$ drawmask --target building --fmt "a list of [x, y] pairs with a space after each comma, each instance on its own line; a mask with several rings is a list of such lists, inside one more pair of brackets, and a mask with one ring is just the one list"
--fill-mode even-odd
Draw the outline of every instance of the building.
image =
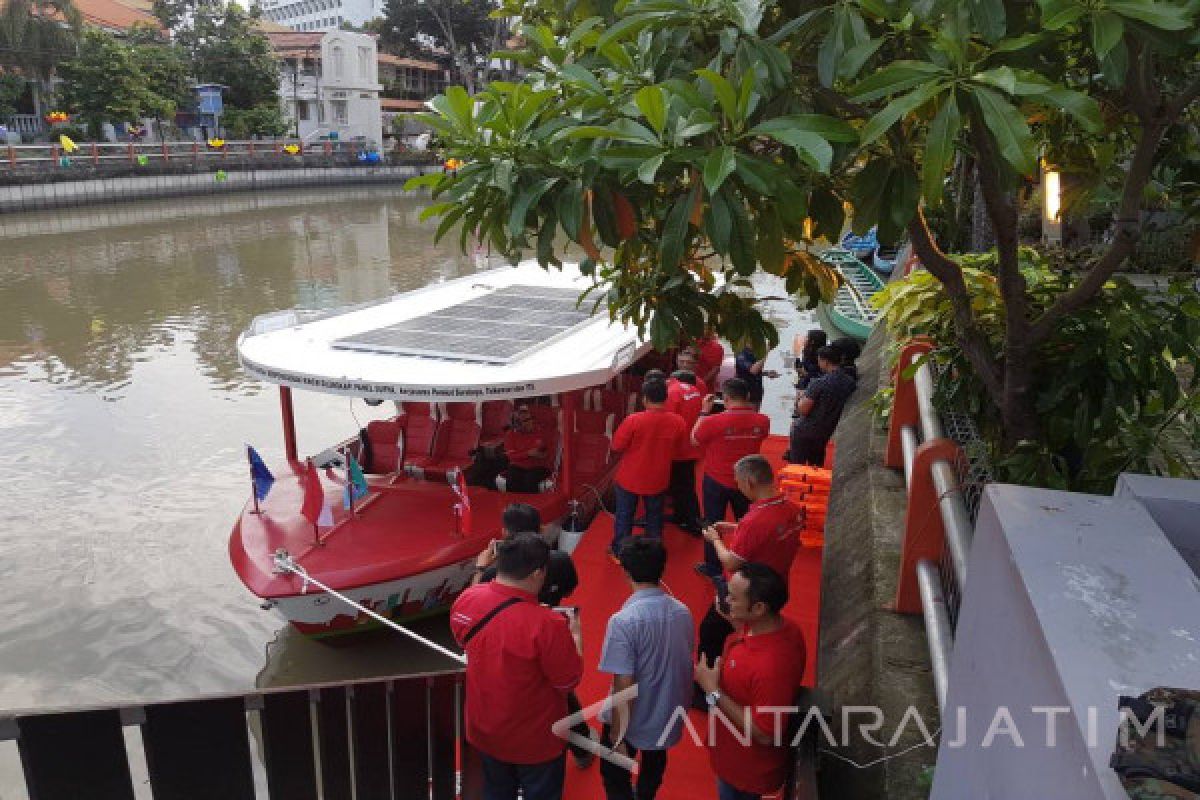
[[379, 73], [379, 57], [374, 36], [337, 30], [325, 33], [267, 32], [281, 64], [279, 88], [285, 114], [291, 121], [294, 134], [306, 141], [321, 139], [353, 140], [363, 139], [379, 146], [383, 142]]
[[414, 138], [427, 130], [426, 126], [409, 119], [405, 115], [425, 110], [425, 102], [446, 89], [450, 79], [450, 70], [435, 62], [408, 58], [381, 53], [379, 57], [380, 81], [384, 88], [381, 102], [385, 135], [395, 136], [400, 142], [411, 143]]
[[337, 30], [345, 23], [360, 27], [369, 21], [384, 15], [384, 0], [260, 0], [259, 6], [265, 19], [298, 32], [319, 32]]

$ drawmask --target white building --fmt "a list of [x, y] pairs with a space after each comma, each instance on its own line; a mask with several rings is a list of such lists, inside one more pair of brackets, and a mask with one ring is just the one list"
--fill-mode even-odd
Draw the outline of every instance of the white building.
[[359, 27], [371, 20], [384, 15], [384, 0], [260, 0], [259, 4], [265, 19], [287, 27], [295, 31], [310, 32], [337, 30], [344, 22]]
[[325, 33], [268, 33], [280, 62], [280, 96], [294, 133], [307, 142], [331, 138], [346, 141], [364, 139], [378, 146], [383, 142], [378, 56], [375, 37], [338, 30]]

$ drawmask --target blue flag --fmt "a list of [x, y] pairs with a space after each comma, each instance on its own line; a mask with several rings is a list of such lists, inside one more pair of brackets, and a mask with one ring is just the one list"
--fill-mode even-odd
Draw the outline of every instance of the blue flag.
[[368, 486], [363, 472], [359, 464], [352, 454], [347, 453], [347, 477], [346, 486], [343, 493], [343, 503], [344, 509], [350, 509], [353, 502], [365, 496], [368, 492]]
[[257, 501], [265, 500], [275, 480], [274, 477], [257, 452], [252, 446], [247, 445], [247, 455], [250, 466], [253, 484], [254, 495]]

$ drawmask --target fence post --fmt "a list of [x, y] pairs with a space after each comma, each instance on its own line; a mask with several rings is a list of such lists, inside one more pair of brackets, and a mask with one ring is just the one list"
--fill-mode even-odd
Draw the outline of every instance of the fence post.
[[12, 145], [8, 145], [8, 159], [11, 167], [15, 169], [16, 165], [16, 150]]
[[57, 167], [61, 167], [63, 166], [60, 153], [60, 149], [59, 145], [52, 145], [51, 148], [52, 159]]
[[165, 140], [161, 142], [161, 149], [162, 157], [164, 162], [168, 162], [170, 158], [169, 153], [169, 149], [168, 144]]
[[132, 164], [136, 163], [135, 146], [132, 141], [128, 144], [127, 149], [129, 163]]
[[905, 377], [905, 371], [911, 366], [913, 358], [927, 353], [933, 350], [933, 342], [927, 338], [921, 337], [908, 342], [902, 349], [895, 368], [893, 383], [894, 387], [893, 404], [889, 422], [889, 429], [884, 461], [884, 465], [890, 468], [902, 468], [904, 464], [901, 431], [905, 425], [919, 425], [919, 415], [915, 384], [912, 376]]
[[94, 167], [99, 165], [99, 161], [98, 145], [94, 141], [91, 145], [91, 153], [92, 163]]
[[938, 496], [932, 474], [932, 467], [937, 461], [945, 460], [954, 465], [962, 456], [961, 449], [953, 440], [942, 438], [923, 443], [917, 450], [913, 460], [904, 526], [904, 535], [896, 594], [892, 607], [894, 611], [907, 614], [917, 614], [922, 612], [917, 563], [925, 559], [937, 564], [941, 559], [946, 548], [944, 524], [939, 506], [942, 498]]

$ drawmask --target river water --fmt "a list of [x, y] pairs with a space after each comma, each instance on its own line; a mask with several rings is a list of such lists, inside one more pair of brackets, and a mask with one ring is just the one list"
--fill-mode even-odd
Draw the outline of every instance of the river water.
[[[0, 484], [7, 494], [0, 534], [0, 709], [140, 701], [276, 685], [445, 667], [447, 662], [388, 633], [346, 648], [314, 644], [294, 635], [243, 588], [227, 562], [227, 534], [249, 491], [244, 443], [253, 443], [269, 462], [283, 459], [277, 390], [244, 377], [237, 362], [235, 339], [256, 314], [283, 308], [325, 308], [366, 301], [468, 273], [486, 264], [486, 257], [461, 257], [456, 242], [433, 245], [431, 225], [419, 221], [422, 200], [391, 189], [325, 190], [178, 200], [0, 217]], [[357, 430], [370, 414], [363, 402], [297, 392], [297, 419], [301, 450], [313, 452]], [[444, 639], [444, 620], [433, 620], [422, 630]]]

